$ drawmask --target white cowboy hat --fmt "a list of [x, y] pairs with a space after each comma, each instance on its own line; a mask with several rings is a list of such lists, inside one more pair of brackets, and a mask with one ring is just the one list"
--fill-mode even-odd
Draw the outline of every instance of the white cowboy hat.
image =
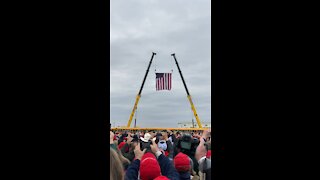
[[140, 137], [140, 138], [143, 142], [147, 142], [151, 139], [151, 135], [149, 133], [145, 133], [144, 137]]

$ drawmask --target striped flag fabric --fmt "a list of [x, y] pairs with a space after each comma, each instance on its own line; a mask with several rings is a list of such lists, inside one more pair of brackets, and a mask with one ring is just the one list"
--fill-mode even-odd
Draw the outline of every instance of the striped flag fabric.
[[171, 90], [172, 86], [172, 80], [171, 82], [172, 77], [172, 73], [156, 73], [156, 89], [157, 91], [164, 90]]

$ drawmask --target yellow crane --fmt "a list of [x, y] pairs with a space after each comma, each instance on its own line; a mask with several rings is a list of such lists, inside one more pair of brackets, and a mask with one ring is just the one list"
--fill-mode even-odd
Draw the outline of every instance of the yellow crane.
[[177, 67], [179, 71], [179, 73], [183, 82], [187, 95], [189, 101], [191, 106], [191, 108], [193, 112], [197, 122], [199, 128], [202, 128], [202, 125], [199, 118], [195, 107], [192, 100], [191, 95], [190, 95], [184, 79], [181, 71], [179, 65], [175, 56], [175, 54], [171, 54], [171, 56], [173, 56], [176, 63]]
[[140, 99], [144, 84], [149, 71], [150, 67], [152, 63], [152, 61], [154, 57], [154, 55], [155, 55], [157, 54], [153, 52], [152, 55], [151, 59], [150, 61], [145, 75], [140, 89], [138, 95], [136, 97], [135, 103], [131, 113], [129, 119], [127, 126], [129, 128], [131, 124], [133, 117], [138, 105], [139, 99]]

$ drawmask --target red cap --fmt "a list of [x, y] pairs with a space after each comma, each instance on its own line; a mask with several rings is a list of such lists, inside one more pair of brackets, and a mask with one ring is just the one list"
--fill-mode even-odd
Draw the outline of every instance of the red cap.
[[182, 172], [189, 171], [191, 167], [190, 163], [190, 159], [189, 158], [186, 154], [179, 152], [181, 153], [179, 153], [175, 156], [174, 161], [175, 168], [176, 168], [178, 172]]
[[141, 180], [152, 180], [161, 175], [161, 171], [160, 167], [156, 158], [152, 153], [148, 152], [149, 153], [145, 153], [141, 159], [140, 166], [140, 176]]
[[165, 176], [159, 176], [153, 180], [171, 180], [169, 179]]
[[211, 150], [208, 150], [207, 153], [206, 157], [209, 158], [211, 157]]
[[125, 142], [121, 142], [118, 146], [119, 150], [120, 149], [127, 143]]

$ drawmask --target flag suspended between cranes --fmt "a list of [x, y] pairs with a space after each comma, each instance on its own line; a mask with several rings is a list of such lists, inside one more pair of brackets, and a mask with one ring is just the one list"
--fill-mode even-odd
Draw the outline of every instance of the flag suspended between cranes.
[[172, 86], [172, 80], [171, 82], [172, 77], [172, 73], [156, 73], [156, 89], [157, 91], [164, 90], [171, 90]]

